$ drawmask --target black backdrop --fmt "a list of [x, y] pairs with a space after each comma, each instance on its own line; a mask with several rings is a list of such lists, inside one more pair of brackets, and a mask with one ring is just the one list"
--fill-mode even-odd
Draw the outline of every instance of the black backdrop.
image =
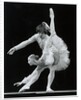
[[[69, 66], [66, 70], [58, 72], [56, 72], [55, 77], [55, 79], [52, 85], [52, 88], [55, 90], [75, 90], [76, 88], [76, 5], [49, 4], [43, 4], [25, 3], [13, 3], [5, 2], [4, 5], [4, 91], [5, 93], [10, 92], [16, 92], [21, 88], [19, 87], [14, 87], [13, 84], [14, 83], [18, 81], [21, 81], [24, 77], [29, 75], [36, 67], [37, 66], [29, 66], [27, 62], [27, 57], [31, 54], [36, 54], [41, 55], [41, 51], [37, 43], [33, 43], [31, 44], [25, 48], [14, 53], [15, 54], [11, 56], [7, 55], [8, 50], [12, 47], [25, 40], [32, 36], [32, 35], [36, 33], [35, 29], [37, 25], [39, 25], [42, 21], [46, 21], [49, 25], [50, 20], [49, 17], [49, 9], [51, 6], [54, 10], [55, 14], [55, 28], [57, 33], [65, 42], [68, 46], [68, 48], [70, 52], [70, 56], [71, 62]], [[49, 72], [49, 71], [47, 68], [41, 75], [38, 81], [32, 85], [30, 90], [28, 91], [42, 91], [46, 89], [47, 80], [47, 76]]]

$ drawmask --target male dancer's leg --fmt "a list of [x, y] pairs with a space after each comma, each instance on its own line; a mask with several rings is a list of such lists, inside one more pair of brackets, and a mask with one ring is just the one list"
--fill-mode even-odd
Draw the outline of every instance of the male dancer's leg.
[[22, 92], [28, 89], [30, 89], [30, 86], [35, 83], [38, 79], [41, 73], [45, 68], [46, 67], [42, 67], [38, 66], [37, 67], [33, 72], [32, 74], [28, 76], [25, 80], [26, 83], [25, 84], [19, 91], [20, 92]]
[[[30, 81], [30, 79], [34, 76], [35, 76], [40, 73], [41, 71], [45, 68], [41, 67], [37, 66], [37, 67], [30, 75], [26, 77], [20, 82], [18, 82], [14, 83], [14, 86], [17, 86], [15, 85], [19, 86], [23, 84], [25, 84]], [[38, 72], [39, 72], [39, 73], [38, 73]]]

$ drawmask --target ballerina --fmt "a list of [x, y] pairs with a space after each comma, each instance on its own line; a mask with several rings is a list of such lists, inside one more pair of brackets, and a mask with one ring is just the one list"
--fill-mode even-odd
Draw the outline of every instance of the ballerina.
[[[23, 84], [25, 85], [18, 91], [21, 92], [22, 92], [28, 89], [30, 89], [30, 86], [37, 81], [42, 71], [47, 68], [50, 70], [48, 77], [48, 81], [47, 83], [46, 90], [47, 92], [54, 91], [51, 89], [51, 85], [54, 79], [55, 75], [55, 71], [59, 71], [67, 68], [70, 62], [69, 57], [69, 52], [67, 47], [63, 40], [58, 36], [57, 35], [55, 31], [54, 18], [54, 13], [52, 8], [49, 9], [50, 15], [50, 28], [49, 26], [46, 22], [42, 22], [41, 24], [36, 27], [36, 29], [37, 33], [27, 40], [24, 41], [10, 49], [8, 52], [9, 55], [13, 55], [14, 52], [21, 49], [34, 42], [37, 41], [37, 42], [39, 45], [39, 46], [42, 50], [42, 54], [40, 58], [36, 55], [33, 54], [28, 57], [28, 62], [30, 66], [35, 65], [37, 65], [36, 69], [28, 76], [26, 77], [20, 82], [15, 83], [14, 86], [16, 85], [19, 86]], [[47, 34], [51, 33], [50, 34], [50, 35]]]

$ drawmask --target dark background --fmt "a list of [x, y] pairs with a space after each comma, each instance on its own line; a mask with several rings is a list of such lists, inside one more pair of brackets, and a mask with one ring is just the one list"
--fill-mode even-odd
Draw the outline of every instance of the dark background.
[[[55, 79], [52, 85], [52, 89], [57, 90], [76, 90], [76, 5], [49, 4], [44, 4], [26, 3], [13, 3], [5, 2], [4, 5], [4, 91], [5, 93], [10, 92], [16, 92], [21, 88], [19, 87], [14, 87], [13, 84], [18, 81], [21, 81], [24, 77], [29, 75], [36, 67], [37, 66], [29, 66], [27, 62], [27, 57], [31, 54], [38, 54], [39, 56], [41, 55], [41, 51], [37, 43], [33, 43], [28, 46], [25, 48], [14, 53], [14, 55], [10, 56], [11, 55], [7, 55], [8, 50], [12, 47], [23, 41], [27, 39], [36, 33], [35, 28], [36, 30], [36, 26], [40, 24], [42, 21], [46, 21], [49, 25], [50, 21], [49, 16], [49, 8], [52, 7], [55, 13], [55, 28], [57, 33], [65, 42], [68, 46], [68, 48], [70, 52], [70, 56], [71, 62], [69, 66], [66, 70], [58, 72], [56, 72], [55, 77]], [[49, 71], [47, 68], [41, 75], [38, 81], [32, 85], [30, 90], [28, 91], [43, 91], [46, 89], [47, 81], [47, 76], [49, 72]]]

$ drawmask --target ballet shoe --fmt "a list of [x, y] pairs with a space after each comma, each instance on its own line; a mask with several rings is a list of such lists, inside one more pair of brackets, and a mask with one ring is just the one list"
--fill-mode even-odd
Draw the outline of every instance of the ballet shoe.
[[53, 92], [55, 91], [50, 88], [49, 88], [45, 91], [48, 92]]

